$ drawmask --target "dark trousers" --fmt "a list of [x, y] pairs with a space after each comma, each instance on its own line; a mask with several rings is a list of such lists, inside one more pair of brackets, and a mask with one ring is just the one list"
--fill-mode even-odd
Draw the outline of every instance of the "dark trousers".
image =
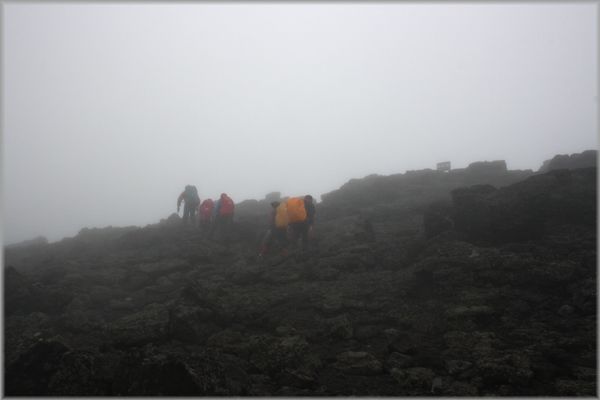
[[287, 237], [287, 232], [286, 228], [279, 228], [272, 226], [267, 232], [263, 240], [263, 249], [265, 250], [271, 247], [273, 243], [278, 244], [281, 248], [285, 248], [288, 242]]
[[302, 250], [308, 250], [308, 237], [309, 225], [305, 220], [301, 222], [295, 222], [289, 224], [291, 240], [295, 245], [300, 237], [302, 244]]
[[197, 205], [191, 204], [188, 205], [187, 201], [184, 205], [183, 219], [183, 223], [186, 224], [191, 223], [193, 226], [195, 223], [195, 219], [196, 209]]

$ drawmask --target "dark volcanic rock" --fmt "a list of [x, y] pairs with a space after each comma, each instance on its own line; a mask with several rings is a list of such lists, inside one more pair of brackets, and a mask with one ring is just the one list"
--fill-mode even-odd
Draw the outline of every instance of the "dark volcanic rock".
[[70, 349], [60, 342], [54, 341], [40, 341], [23, 354], [7, 368], [5, 378], [5, 394], [13, 396], [18, 395], [49, 395], [48, 386], [51, 378], [58, 370], [63, 356]]
[[9, 245], [6, 245], [6, 249], [30, 248], [33, 247], [44, 246], [48, 244], [48, 241], [46, 237], [42, 236], [38, 236], [32, 239]]
[[6, 395], [86, 396], [508, 396], [596, 396], [596, 323], [597, 299], [596, 168], [558, 169], [543, 174], [508, 170], [504, 161], [491, 161], [445, 172], [425, 170], [353, 180], [322, 198], [307, 254], [293, 247], [258, 259], [257, 252], [268, 222], [269, 200], [282, 196], [274, 192], [262, 200], [239, 202], [229, 235], [208, 239], [202, 230], [184, 225], [177, 214], [147, 227], [84, 229], [75, 237], [55, 243], [32, 243], [6, 249], [4, 334]]
[[558, 169], [572, 169], [593, 167], [597, 167], [597, 150], [588, 150], [581, 153], [577, 153], [569, 155], [557, 155], [552, 159], [544, 161], [538, 172], [543, 173]]
[[494, 161], [483, 161], [471, 163], [466, 169], [467, 172], [473, 174], [487, 175], [494, 174], [502, 174], [507, 172], [507, 166], [505, 160], [498, 160]]
[[497, 190], [491, 186], [474, 186], [470, 188], [457, 189], [452, 192], [454, 208], [455, 229], [466, 235], [471, 240], [481, 243], [497, 243], [537, 239], [550, 232], [553, 227], [565, 224], [580, 225], [591, 227], [595, 226], [596, 210], [596, 168], [572, 170], [558, 170], [532, 177], [515, 185]]

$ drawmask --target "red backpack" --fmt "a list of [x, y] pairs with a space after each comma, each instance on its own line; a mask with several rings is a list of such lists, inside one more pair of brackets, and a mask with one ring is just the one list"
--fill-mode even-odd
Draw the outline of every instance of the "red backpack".
[[226, 195], [221, 198], [219, 212], [219, 214], [223, 216], [228, 215], [233, 215], [234, 211], [234, 203], [232, 199], [228, 196]]
[[202, 219], [206, 220], [210, 219], [210, 217], [212, 212], [213, 204], [214, 206], [212, 199], [208, 199], [203, 201], [200, 207], [200, 215]]

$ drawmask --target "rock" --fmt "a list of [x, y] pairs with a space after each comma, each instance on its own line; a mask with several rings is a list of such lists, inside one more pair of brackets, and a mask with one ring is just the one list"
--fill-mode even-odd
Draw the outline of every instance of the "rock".
[[47, 393], [53, 396], [72, 396], [101, 395], [105, 393], [109, 390], [109, 386], [106, 381], [103, 382], [98, 375], [97, 366], [103, 360], [100, 360], [90, 353], [78, 351], [73, 351], [64, 354], [60, 362], [60, 367], [50, 380]]
[[444, 391], [446, 395], [451, 396], [479, 396], [479, 391], [476, 386], [463, 382], [456, 381], [451, 383], [449, 387]]
[[168, 308], [159, 304], [151, 304], [139, 312], [122, 317], [110, 325], [109, 329], [114, 342], [118, 346], [133, 346], [162, 340], [167, 337], [170, 318]]
[[316, 268], [314, 271], [317, 280], [321, 280], [326, 281], [334, 280], [338, 277], [340, 273], [337, 269], [330, 267], [324, 267], [322, 268]]
[[343, 302], [341, 298], [334, 296], [328, 296], [323, 299], [320, 305], [320, 310], [326, 315], [335, 315], [340, 313], [343, 309]]
[[446, 369], [450, 375], [457, 375], [471, 368], [473, 364], [471, 362], [462, 360], [446, 360]]
[[465, 171], [475, 174], [488, 174], [507, 173], [507, 168], [505, 160], [497, 160], [495, 161], [484, 161], [476, 162], [469, 164]]
[[442, 378], [438, 377], [435, 377], [432, 382], [431, 393], [436, 394], [438, 394], [442, 392], [444, 387], [443, 384]]
[[384, 334], [387, 339], [390, 343], [394, 341], [400, 334], [400, 333], [397, 329], [391, 328], [389, 328], [384, 330]]
[[221, 351], [235, 354], [241, 356], [247, 356], [248, 350], [244, 343], [244, 336], [239, 332], [231, 329], [227, 329], [215, 333], [208, 338], [206, 344], [209, 346], [218, 347]]
[[196, 306], [179, 305], [169, 311], [168, 333], [170, 337], [188, 343], [202, 343], [212, 335], [220, 330], [212, 321], [214, 314], [212, 310]]
[[250, 337], [248, 341], [249, 355], [249, 362], [259, 370], [273, 374], [279, 373], [284, 369], [295, 370], [305, 375], [311, 375], [320, 364], [319, 358], [312, 354], [305, 338], [299, 335], [280, 338], [276, 338], [264, 335], [256, 335]]
[[455, 229], [463, 233], [474, 243], [503, 243], [538, 239], [549, 232], [553, 226], [566, 223], [591, 227], [595, 221], [596, 203], [596, 193], [592, 181], [596, 181], [596, 168], [585, 168], [574, 170], [557, 170], [528, 178], [521, 182], [497, 190], [489, 185], [478, 185], [467, 188], [455, 189], [452, 193]]
[[192, 268], [188, 261], [181, 259], [170, 259], [164, 261], [152, 263], [143, 264], [136, 266], [136, 269], [141, 272], [146, 274], [152, 278], [158, 278], [177, 272], [181, 272], [186, 271]]
[[363, 326], [365, 325], [357, 327], [354, 331], [354, 335], [353, 336], [358, 340], [367, 340], [379, 335], [381, 331], [380, 327], [372, 325]]
[[568, 305], [564, 305], [560, 307], [557, 312], [560, 316], [564, 317], [568, 317], [572, 315], [574, 311], [574, 309], [572, 306]]
[[278, 380], [279, 384], [283, 386], [289, 386], [299, 388], [314, 388], [317, 382], [315, 375], [313, 373], [295, 369], [289, 369], [285, 368], [282, 372]]
[[[151, 395], [174, 396], [196, 396], [216, 394], [218, 386], [220, 371], [214, 360], [183, 360], [174, 355], [165, 356], [155, 355], [149, 355], [144, 358], [133, 357], [123, 360], [119, 368], [119, 372], [113, 385], [113, 390], [120, 396], [146, 396]], [[212, 368], [208, 362], [212, 361]]]
[[490, 214], [488, 201], [489, 197], [498, 190], [490, 185], [475, 185], [469, 188], [462, 188], [456, 189], [451, 192], [452, 198], [454, 221], [455, 228], [459, 231], [464, 233], [470, 238], [480, 240], [492, 240], [492, 233], [490, 227], [492, 223], [492, 215]]
[[413, 362], [413, 357], [403, 354], [395, 352], [392, 352], [389, 356], [386, 362], [386, 368], [389, 372], [393, 369], [403, 369], [412, 366]]
[[20, 248], [35, 247], [45, 246], [49, 243], [48, 242], [47, 238], [43, 236], [36, 236], [35, 238], [4, 246], [8, 250], [16, 249]]
[[544, 173], [558, 169], [570, 169], [594, 167], [597, 167], [597, 150], [588, 150], [581, 153], [577, 153], [569, 155], [555, 155], [552, 159], [544, 161], [542, 166], [538, 170], [539, 173]]
[[272, 284], [284, 284], [294, 282], [300, 280], [302, 275], [301, 275], [300, 271], [292, 268], [272, 268], [263, 272], [262, 279], [265, 281]]
[[337, 356], [337, 360], [333, 367], [349, 375], [379, 375], [383, 370], [381, 362], [377, 360], [374, 356], [366, 352], [354, 352], [351, 351], [342, 353]]
[[448, 317], [453, 318], [472, 318], [494, 316], [495, 312], [491, 307], [483, 305], [477, 306], [461, 306], [453, 308], [447, 311]]
[[129, 271], [126, 275], [119, 283], [122, 288], [129, 291], [135, 291], [151, 285], [153, 281], [151, 277], [147, 274], [143, 272], [137, 271]]
[[232, 266], [233, 272], [229, 274], [229, 278], [233, 282], [239, 285], [248, 285], [257, 283], [261, 278], [264, 271], [257, 265], [247, 265], [245, 261], [240, 260]]
[[431, 238], [454, 228], [454, 222], [452, 218], [452, 204], [448, 202], [443, 202], [439, 201], [430, 204], [425, 212], [423, 223], [426, 238]]
[[[229, 243], [207, 239], [201, 230], [183, 226], [179, 217], [130, 231], [85, 229], [77, 237], [50, 244], [5, 249], [5, 384], [28, 394], [48, 396], [375, 396], [515, 396], [594, 395], [596, 387], [597, 232], [595, 168], [562, 169], [535, 174], [531, 171], [508, 171], [502, 162], [477, 164], [443, 173], [431, 170], [353, 180], [317, 204], [317, 219], [308, 254], [272, 255], [259, 262], [255, 255], [267, 225], [270, 206], [266, 200], [238, 203]], [[66, 349], [31, 351], [38, 342], [62, 343]]]
[[554, 385], [556, 391], [558, 395], [563, 396], [591, 396], [593, 397], [597, 395], [596, 381], [584, 381], [564, 379], [559, 379]]
[[510, 354], [494, 358], [481, 359], [477, 360], [476, 365], [478, 372], [486, 384], [507, 384], [524, 385], [528, 384], [533, 375], [528, 357], [522, 354]]
[[291, 336], [297, 334], [297, 332], [295, 328], [294, 327], [286, 326], [280, 326], [276, 328], [276, 333], [281, 336]]
[[572, 303], [575, 306], [583, 313], [591, 315], [596, 315], [597, 284], [595, 277], [590, 279], [585, 279], [575, 284], [573, 288]]
[[43, 340], [36, 343], [16, 360], [7, 367], [5, 377], [5, 395], [12, 396], [24, 396], [49, 395], [48, 385], [53, 376], [59, 369], [59, 365], [64, 354], [71, 350], [61, 342], [49, 340]]
[[415, 351], [417, 347], [414, 336], [412, 336], [406, 333], [401, 333], [393, 339], [389, 346], [390, 351], [412, 355]]
[[413, 389], [421, 389], [430, 391], [433, 381], [435, 375], [432, 370], [426, 368], [416, 367], [411, 368], [401, 369], [393, 369], [390, 373], [391, 375], [402, 388]]
[[354, 331], [353, 327], [347, 315], [344, 314], [339, 316], [332, 318], [326, 320], [325, 323], [327, 327], [327, 334], [332, 337], [338, 339], [349, 339], [353, 337]]

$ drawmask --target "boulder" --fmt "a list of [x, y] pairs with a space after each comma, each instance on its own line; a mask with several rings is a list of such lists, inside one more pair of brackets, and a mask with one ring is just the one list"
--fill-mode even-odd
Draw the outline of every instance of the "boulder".
[[484, 244], [514, 242], [537, 239], [548, 233], [556, 225], [569, 224], [593, 227], [596, 213], [596, 193], [595, 188], [596, 168], [574, 170], [558, 170], [531, 177], [521, 182], [498, 190], [489, 185], [477, 185], [452, 191], [453, 215], [456, 230], [462, 233], [471, 241]]
[[430, 369], [419, 367], [411, 367], [413, 368], [397, 369], [392, 369], [390, 374], [402, 388], [411, 389], [419, 389], [428, 391], [431, 389], [435, 375], [433, 371]]
[[597, 167], [597, 150], [588, 150], [581, 153], [576, 153], [569, 155], [555, 155], [552, 159], [544, 161], [542, 166], [538, 170], [539, 173], [544, 173], [558, 169], [573, 169], [580, 168]]
[[5, 395], [12, 396], [36, 396], [49, 394], [49, 384], [53, 376], [59, 370], [59, 366], [63, 357], [70, 349], [61, 342], [52, 340], [41, 340], [35, 344], [7, 367], [5, 375]]
[[350, 351], [338, 354], [336, 363], [334, 365], [335, 368], [349, 375], [377, 375], [382, 373], [383, 369], [382, 363], [370, 353], [362, 351]]
[[354, 331], [353, 327], [351, 322], [346, 314], [344, 314], [325, 320], [325, 324], [327, 328], [327, 335], [335, 339], [349, 339], [353, 337]]
[[124, 347], [137, 346], [153, 342], [159, 342], [167, 338], [170, 319], [168, 306], [154, 303], [149, 305], [139, 312], [125, 316], [110, 324], [109, 331], [116, 346]]

